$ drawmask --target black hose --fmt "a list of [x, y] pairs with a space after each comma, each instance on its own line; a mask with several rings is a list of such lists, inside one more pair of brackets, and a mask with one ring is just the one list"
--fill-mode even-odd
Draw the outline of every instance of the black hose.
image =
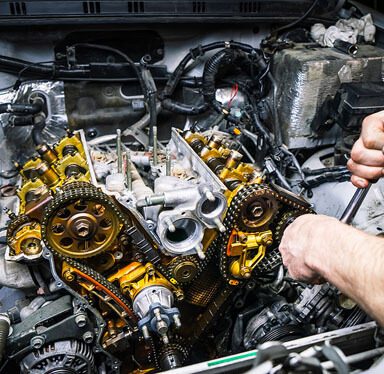
[[204, 68], [202, 89], [204, 98], [208, 105], [213, 108], [216, 112], [224, 114], [227, 121], [236, 124], [240, 124], [241, 122], [239, 119], [231, 115], [228, 109], [222, 106], [216, 99], [216, 78], [220, 67], [232, 64], [236, 58], [236, 56], [233, 50], [224, 49], [218, 52], [211, 57], [207, 62]]
[[174, 101], [168, 98], [162, 101], [162, 107], [165, 109], [177, 114], [194, 115], [202, 114], [203, 113], [207, 110], [209, 106], [205, 103], [198, 105], [190, 105]]
[[348, 171], [347, 167], [343, 166], [334, 166], [332, 167], [327, 167], [316, 169], [303, 168], [302, 171], [303, 171], [305, 175], [313, 176], [314, 175], [318, 175], [330, 172], [348, 172]]
[[31, 115], [39, 113], [42, 109], [42, 106], [39, 104], [24, 104], [6, 103], [2, 103], [4, 104], [0, 104], [0, 113], [10, 113], [20, 115]]
[[[189, 62], [205, 55], [206, 52], [216, 49], [225, 48], [230, 50], [234, 49], [241, 50], [247, 53], [251, 53], [257, 51], [251, 46], [243, 43], [235, 42], [227, 42], [222, 41], [218, 42], [214, 42], [203, 46], [200, 45], [192, 49], [185, 55], [169, 78], [163, 90], [159, 96], [160, 100], [164, 102], [163, 107], [168, 110], [173, 111], [179, 114], [183, 114], [192, 115], [204, 113], [209, 107], [205, 105], [194, 106], [174, 101], [170, 98], [173, 94]], [[231, 116], [230, 119], [237, 120], [236, 118]]]
[[316, 176], [310, 179], [307, 179], [301, 182], [301, 186], [306, 189], [311, 189], [319, 186], [322, 184], [329, 182], [342, 182], [347, 181], [350, 179], [351, 175], [349, 171], [335, 171], [331, 172], [326, 172], [322, 174]]
[[27, 115], [23, 116], [10, 116], [9, 121], [10, 126], [20, 127], [27, 126], [32, 126], [34, 123], [34, 117], [31, 115]]
[[2, 361], [4, 354], [7, 339], [9, 334], [10, 326], [10, 322], [9, 318], [5, 314], [1, 314], [0, 317], [0, 362]]
[[32, 137], [33, 142], [36, 146], [40, 145], [45, 142], [44, 141], [42, 137], [42, 132], [46, 125], [45, 119], [42, 119], [34, 124], [33, 127], [31, 135]]

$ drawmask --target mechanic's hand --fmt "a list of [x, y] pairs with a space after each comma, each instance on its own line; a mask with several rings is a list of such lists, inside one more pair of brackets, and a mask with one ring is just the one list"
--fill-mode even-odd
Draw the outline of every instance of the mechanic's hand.
[[313, 263], [317, 260], [314, 260], [319, 251], [324, 253], [327, 235], [332, 235], [333, 228], [339, 224], [338, 220], [332, 217], [320, 215], [307, 214], [299, 217], [286, 229], [282, 238], [279, 249], [282, 255], [283, 263], [287, 268], [291, 276], [295, 279], [305, 281], [311, 283], [323, 283], [324, 280], [314, 269]]
[[361, 135], [354, 145], [351, 152], [351, 159], [348, 161], [347, 165], [352, 174], [351, 181], [356, 187], [364, 188], [368, 186], [368, 180], [376, 180], [380, 178], [384, 175], [384, 111], [380, 111], [365, 118], [362, 125]]

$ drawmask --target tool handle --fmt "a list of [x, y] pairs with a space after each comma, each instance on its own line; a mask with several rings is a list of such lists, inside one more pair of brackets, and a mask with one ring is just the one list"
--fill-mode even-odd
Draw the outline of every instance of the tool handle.
[[358, 188], [354, 194], [348, 205], [342, 214], [340, 218], [341, 223], [350, 224], [354, 218], [357, 212], [365, 198], [372, 184], [370, 182], [366, 188]]

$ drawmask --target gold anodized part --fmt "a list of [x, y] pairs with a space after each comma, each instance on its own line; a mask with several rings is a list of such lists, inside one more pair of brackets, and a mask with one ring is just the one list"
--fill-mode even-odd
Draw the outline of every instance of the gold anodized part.
[[163, 286], [173, 291], [176, 297], [180, 300], [184, 297], [182, 290], [178, 288], [171, 283], [160, 273], [156, 269], [151, 263], [147, 263], [144, 265], [138, 262], [133, 262], [123, 268], [108, 278], [110, 282], [118, 281], [122, 292], [129, 295], [132, 301], [140, 291], [150, 286]]
[[83, 258], [90, 257], [112, 248], [121, 227], [119, 219], [113, 210], [108, 205], [98, 202], [84, 199], [79, 199], [59, 209], [56, 214], [51, 217], [48, 222], [47, 234], [51, 246], [58, 252], [74, 258]]
[[236, 278], [250, 278], [252, 271], [264, 257], [266, 252], [266, 248], [271, 245], [273, 241], [272, 236], [272, 232], [270, 230], [258, 233], [247, 233], [234, 231], [231, 236], [228, 246], [227, 251], [228, 256], [233, 257], [239, 257], [230, 264], [230, 273]]
[[23, 253], [28, 256], [36, 255], [40, 253], [42, 249], [41, 244], [41, 237], [40, 224], [35, 221], [26, 223], [15, 230], [8, 242], [15, 255]]

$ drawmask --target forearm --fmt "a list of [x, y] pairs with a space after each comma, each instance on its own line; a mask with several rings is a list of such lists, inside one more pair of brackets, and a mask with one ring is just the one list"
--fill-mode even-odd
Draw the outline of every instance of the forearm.
[[358, 303], [364, 310], [384, 326], [384, 239], [375, 237], [364, 233], [351, 227], [335, 222], [333, 226], [323, 228], [324, 232], [319, 236], [325, 240], [307, 253], [307, 265], [320, 274], [320, 275]]

